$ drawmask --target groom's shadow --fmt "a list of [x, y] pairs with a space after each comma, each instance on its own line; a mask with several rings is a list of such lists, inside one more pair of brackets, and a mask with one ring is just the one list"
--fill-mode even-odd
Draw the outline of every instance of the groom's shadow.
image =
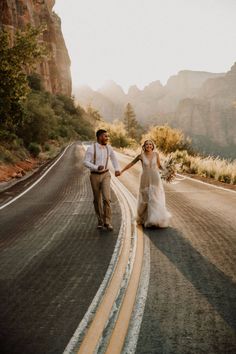
[[227, 323], [230, 326], [234, 329], [236, 329], [236, 283], [213, 264], [192, 246], [177, 229], [171, 228], [165, 229], [144, 229], [145, 233], [150, 239], [153, 244], [165, 255], [192, 284], [208, 301]]

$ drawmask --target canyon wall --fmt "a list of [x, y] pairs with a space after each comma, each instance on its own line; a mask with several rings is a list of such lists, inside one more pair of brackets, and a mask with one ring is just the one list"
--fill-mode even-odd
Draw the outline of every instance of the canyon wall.
[[206, 151], [211, 151], [217, 148], [217, 153], [228, 152], [231, 157], [236, 157], [236, 62], [232, 67], [230, 71], [226, 73], [223, 77], [213, 78], [206, 80], [201, 87], [196, 97], [192, 98], [187, 98], [180, 101], [174, 117], [175, 125], [181, 127], [186, 132], [192, 136], [196, 144], [201, 146]]
[[44, 32], [42, 40], [46, 43], [50, 53], [49, 59], [40, 62], [35, 71], [40, 74], [42, 78], [45, 90], [54, 93], [64, 94], [70, 96], [71, 96], [71, 87], [70, 60], [61, 29], [61, 23], [60, 18], [52, 11], [56, 0], [0, 0], [0, 27], [5, 29], [13, 35], [18, 30], [24, 30], [28, 23], [35, 27], [35, 26], [46, 25], [46, 31]]

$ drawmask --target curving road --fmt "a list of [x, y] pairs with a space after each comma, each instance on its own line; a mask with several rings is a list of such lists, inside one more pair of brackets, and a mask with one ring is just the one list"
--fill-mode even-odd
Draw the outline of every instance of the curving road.
[[[92, 195], [88, 177], [89, 171], [82, 166], [84, 150], [80, 144], [72, 144], [58, 162], [38, 184], [13, 203], [0, 210], [0, 283], [0, 354], [55, 354], [62, 353], [87, 310], [103, 279], [110, 261], [116, 241], [121, 219], [120, 206], [113, 193], [112, 202], [114, 221], [114, 232], [110, 233], [97, 231], [92, 201]], [[32, 181], [26, 180], [21, 183], [0, 194], [0, 207], [4, 205], [13, 197], [29, 187]]]
[[[82, 165], [84, 150], [80, 144], [72, 144], [58, 162], [38, 184], [20, 198], [0, 211], [1, 224], [0, 233], [0, 272], [1, 282], [0, 305], [0, 354], [27, 354], [62, 353], [87, 310], [103, 279], [112, 255], [120, 225], [121, 214], [118, 202], [113, 193], [112, 199], [115, 231], [111, 233], [97, 231], [87, 170]], [[163, 230], [145, 230], [145, 238], [150, 241], [150, 273], [145, 276], [150, 277], [145, 309], [136, 350], [136, 354], [152, 353], [169, 354], [222, 354], [236, 352], [236, 220], [235, 215], [236, 193], [222, 190], [184, 178], [180, 183], [165, 186], [168, 210], [173, 214], [170, 228]], [[141, 166], [137, 164], [119, 179], [137, 198]], [[16, 195], [27, 188], [34, 181], [29, 179], [0, 194], [0, 208]], [[129, 157], [118, 154], [122, 166], [130, 161]]]
[[[150, 239], [150, 275], [149, 286], [143, 319], [137, 347], [136, 354], [164, 353], [169, 354], [197, 354], [202, 353], [223, 354], [236, 352], [236, 213], [236, 193], [217, 189], [211, 186], [187, 179], [185, 179], [176, 184], [165, 185], [167, 205], [172, 215], [171, 227], [167, 229], [145, 230], [146, 237]], [[137, 164], [123, 175], [120, 179], [133, 194], [137, 195], [141, 166]], [[130, 161], [129, 157], [119, 154], [119, 159], [122, 166]]]

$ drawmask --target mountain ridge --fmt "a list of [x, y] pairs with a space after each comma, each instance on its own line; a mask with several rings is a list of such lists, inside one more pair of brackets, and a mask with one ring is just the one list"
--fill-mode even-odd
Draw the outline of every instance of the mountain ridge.
[[[113, 120], [122, 118], [125, 107], [129, 101], [136, 112], [137, 120], [146, 127], [153, 125], [158, 125], [167, 123], [174, 127], [179, 128], [191, 137], [195, 146], [206, 153], [214, 153], [231, 157], [235, 157], [236, 143], [236, 62], [229, 71], [225, 73], [212, 73], [204, 71], [200, 71], [182, 70], [168, 79], [166, 85], [162, 85], [159, 80], [153, 81], [140, 90], [135, 84], [130, 87], [127, 94], [120, 90], [120, 86], [115, 87], [115, 82], [112, 83], [112, 94], [109, 94], [109, 84], [104, 91], [99, 90], [100, 97], [97, 91], [90, 89], [89, 104], [99, 111], [105, 120], [112, 122]], [[77, 102], [86, 108], [89, 102], [85, 94], [83, 97], [83, 89], [76, 89], [75, 94]], [[119, 99], [116, 100], [114, 92], [119, 92]]]

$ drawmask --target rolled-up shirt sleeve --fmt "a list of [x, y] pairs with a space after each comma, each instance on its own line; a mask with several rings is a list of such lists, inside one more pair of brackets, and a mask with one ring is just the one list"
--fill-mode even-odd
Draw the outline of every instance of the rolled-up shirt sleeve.
[[115, 171], [120, 171], [120, 167], [116, 156], [111, 146], [110, 147], [110, 155], [111, 161]]
[[89, 146], [86, 151], [84, 161], [84, 165], [89, 168], [89, 169], [93, 171], [97, 171], [98, 170], [98, 166], [93, 163], [94, 156], [94, 152], [92, 146]]

